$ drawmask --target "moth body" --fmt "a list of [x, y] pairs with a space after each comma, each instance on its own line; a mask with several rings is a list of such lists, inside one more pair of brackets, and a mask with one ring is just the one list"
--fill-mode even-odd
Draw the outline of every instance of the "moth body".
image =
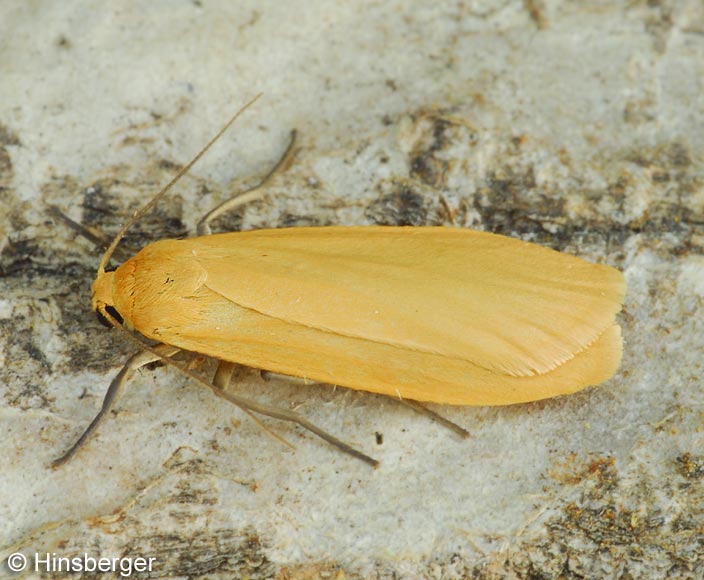
[[154, 242], [113, 272], [100, 273], [93, 287], [93, 310], [110, 307], [117, 311], [127, 327], [147, 337], [183, 349], [261, 369], [419, 401], [464, 405], [506, 405], [571, 393], [606, 380], [615, 374], [621, 359], [621, 333], [615, 319], [623, 301], [626, 284], [620, 271], [512, 238], [482, 232], [442, 227], [328, 227], [263, 230]]

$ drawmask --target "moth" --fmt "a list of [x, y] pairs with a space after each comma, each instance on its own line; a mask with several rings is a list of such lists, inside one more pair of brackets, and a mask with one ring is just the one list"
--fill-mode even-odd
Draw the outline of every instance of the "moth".
[[[130, 223], [125, 225], [103, 257], [93, 288], [92, 308], [102, 319], [160, 343], [133, 358], [112, 384], [100, 415], [73, 448], [57, 464], [71, 456], [111, 406], [127, 378], [135, 369], [161, 357], [169, 358], [179, 351], [196, 352], [221, 361], [214, 382], [195, 379], [246, 410], [296, 422], [373, 465], [375, 461], [288, 411], [266, 407], [226, 391], [235, 364], [413, 401], [458, 405], [510, 405], [573, 393], [611, 378], [619, 367], [622, 354], [621, 330], [615, 319], [624, 301], [625, 279], [619, 270], [511, 237], [451, 227], [300, 227], [227, 233], [153, 242], [113, 271], [106, 271], [107, 263]], [[218, 134], [145, 208], [142, 215], [195, 163], [233, 122], [237, 114]], [[223, 211], [243, 202], [237, 200], [219, 208]]]

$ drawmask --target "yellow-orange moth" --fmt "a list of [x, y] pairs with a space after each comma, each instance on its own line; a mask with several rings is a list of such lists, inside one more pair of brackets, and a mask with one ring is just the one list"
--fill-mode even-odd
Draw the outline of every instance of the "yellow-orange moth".
[[[71, 456], [109, 408], [130, 370], [178, 350], [194, 351], [223, 361], [410, 400], [458, 405], [508, 405], [564, 395], [610, 379], [619, 367], [622, 351], [621, 332], [615, 318], [623, 302], [626, 281], [618, 270], [506, 236], [448, 227], [311, 227], [259, 230], [153, 242], [115, 270], [107, 273], [104, 267], [129, 223], [106, 251], [93, 286], [92, 310], [162, 344], [143, 359], [134, 358], [112, 384], [101, 412], [75, 446], [56, 465]], [[225, 397], [246, 409], [297, 422], [364, 460], [376, 463], [290, 413], [266, 408], [229, 394]], [[151, 207], [230, 125], [236, 117], [142, 211]], [[220, 397], [230, 378], [215, 379]]]
[[112, 307], [120, 314], [126, 327], [152, 339], [187, 350], [261, 369], [418, 401], [462, 405], [507, 405], [562, 395], [603, 382], [615, 374], [621, 360], [621, 334], [615, 318], [624, 296], [624, 278], [619, 271], [530, 243], [489, 233], [445, 227], [309, 227], [259, 230], [154, 242], [114, 271], [100, 274], [94, 283], [93, 310]]

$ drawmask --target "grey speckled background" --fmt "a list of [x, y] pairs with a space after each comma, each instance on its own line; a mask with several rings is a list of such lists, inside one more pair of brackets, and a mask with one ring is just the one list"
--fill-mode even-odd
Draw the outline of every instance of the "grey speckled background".
[[[390, 2], [162, 1], [4, 1], [0, 5], [0, 418], [4, 454], [0, 488], [0, 542], [4, 559], [11, 552], [157, 558], [150, 578], [603, 578], [703, 578], [704, 280], [704, 6], [699, 0]], [[621, 317], [627, 347], [621, 371], [605, 385], [567, 398], [508, 408], [448, 408], [441, 411], [473, 432], [464, 442], [387, 398], [321, 386], [302, 387], [244, 370], [238, 380], [242, 392], [292, 407], [383, 461], [375, 471], [287, 425], [272, 425], [298, 447], [292, 452], [234, 409], [164, 368], [134, 378], [114, 415], [73, 462], [55, 473], [47, 465], [74, 440], [98, 409], [105, 387], [133, 347], [98, 325], [89, 309], [89, 293], [99, 252], [46, 212], [53, 203], [76, 220], [109, 233], [198, 149], [235, 109], [260, 90], [265, 95], [128, 240], [131, 245], [192, 232], [196, 217], [272, 165], [294, 126], [301, 134], [294, 165], [269, 185], [271, 195], [219, 224], [224, 229], [313, 224], [454, 224], [516, 236], [621, 268], [630, 286]]]

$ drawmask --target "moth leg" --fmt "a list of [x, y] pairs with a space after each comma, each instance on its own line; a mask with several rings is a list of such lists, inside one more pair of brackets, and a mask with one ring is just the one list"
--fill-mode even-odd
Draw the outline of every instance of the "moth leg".
[[229, 386], [235, 369], [238, 365], [235, 363], [221, 360], [218, 364], [213, 380], [213, 385], [222, 390], [224, 390]]
[[304, 386], [325, 384], [327, 383], [320, 383], [311, 379], [278, 373], [272, 371], [260, 370], [260, 376], [267, 382], [273, 379], [280, 379], [290, 383]]
[[197, 225], [197, 234], [200, 236], [212, 234], [210, 223], [215, 219], [239, 206], [249, 203], [262, 197], [263, 193], [260, 189], [277, 171], [288, 166], [293, 154], [297, 132], [294, 128], [291, 132], [289, 144], [281, 157], [269, 172], [257, 183], [253, 186], [225, 201], [210, 211], [201, 219]]
[[438, 413], [426, 407], [420, 402], [412, 400], [393, 398], [406, 406], [440, 424], [456, 433], [465, 439], [470, 437], [470, 433], [464, 428]]
[[[429, 418], [433, 421], [438, 423], [456, 433], [463, 438], [469, 438], [470, 434], [466, 429], [450, 420], [438, 413], [429, 409], [419, 402], [412, 400], [389, 396], [389, 398], [400, 403]], [[288, 381], [307, 385], [316, 383], [309, 380], [273, 372], [267, 371], [262, 371], [262, 376], [266, 381], [274, 377], [278, 377]]]
[[[57, 206], [49, 205], [47, 209], [52, 216], [65, 222], [63, 223], [97, 247], [104, 250], [111, 244], [111, 238], [95, 228], [89, 228], [73, 220], [61, 211]], [[124, 247], [117, 247], [113, 256], [124, 262], [134, 256], [135, 251], [129, 251]]]
[[[230, 384], [232, 380], [233, 373], [238, 364], [227, 361], [220, 360], [213, 379], [213, 385], [222, 390], [226, 390]], [[251, 411], [248, 408], [240, 407], [243, 412], [244, 412], [264, 430], [273, 437], [292, 449], [295, 449], [295, 446], [271, 429], [265, 424]]]
[[232, 363], [221, 361], [218, 366], [211, 388], [216, 395], [236, 405], [246, 411], [297, 424], [301, 427], [313, 433], [330, 444], [336, 447], [341, 451], [361, 460], [374, 467], [378, 467], [378, 461], [368, 456], [315, 425], [293, 411], [261, 404], [226, 391], [225, 389], [229, 383], [236, 364]]
[[[153, 362], [161, 360], [158, 354], [148, 351], [141, 351], [130, 357], [117, 375], [112, 380], [102, 403], [102, 408], [81, 436], [65, 454], [52, 462], [51, 466], [55, 469], [69, 461], [102, 422], [113, 407], [121, 394], [125, 384], [137, 370]], [[177, 353], [181, 349], [165, 344], [161, 344], [154, 347], [160, 355], [170, 357]]]

